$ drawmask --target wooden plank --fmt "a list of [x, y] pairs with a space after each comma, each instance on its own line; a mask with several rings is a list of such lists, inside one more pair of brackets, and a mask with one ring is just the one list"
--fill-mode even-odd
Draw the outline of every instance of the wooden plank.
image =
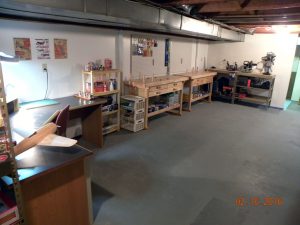
[[264, 104], [269, 102], [271, 100], [267, 98], [269, 97], [256, 96], [252, 96], [254, 97], [246, 97], [242, 98], [236, 97], [236, 99], [249, 102], [258, 103], [262, 103]]

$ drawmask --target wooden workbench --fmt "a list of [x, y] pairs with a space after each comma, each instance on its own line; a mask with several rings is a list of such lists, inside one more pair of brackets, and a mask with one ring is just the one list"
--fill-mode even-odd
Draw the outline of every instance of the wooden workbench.
[[[274, 85], [275, 81], [276, 75], [265, 75], [261, 73], [250, 73], [238, 71], [230, 71], [223, 69], [209, 69], [209, 71], [213, 72], [217, 72], [218, 75], [222, 75], [231, 76], [231, 79], [233, 79], [232, 90], [232, 94], [229, 98], [228, 95], [226, 98], [231, 100], [231, 103], [235, 103], [236, 100], [241, 101], [270, 106], [271, 102]], [[253, 78], [271, 82], [270, 83], [269, 88], [267, 89], [256, 87], [247, 86], [243, 85], [239, 85], [239, 79], [243, 77], [249, 79]], [[240, 96], [238, 92], [237, 93], [237, 88], [247, 90], [249, 91], [254, 90], [266, 91], [267, 92], [267, 96], [254, 95], [246, 96]]]
[[[188, 88], [188, 92], [187, 94], [183, 93], [183, 102], [186, 102], [188, 105], [187, 111], [191, 111], [191, 106], [193, 102], [198, 101], [203, 99], [207, 99], [209, 103], [210, 102], [211, 102], [212, 91], [213, 85], [213, 77], [218, 73], [214, 72], [208, 72], [204, 71], [200, 72], [198, 71], [195, 71], [186, 73], [180, 74], [177, 75], [179, 76], [183, 76], [188, 78], [189, 79], [185, 84], [184, 86]], [[207, 94], [195, 97], [193, 95], [193, 88], [201, 86], [202, 85], [209, 85], [209, 89]]]
[[[176, 110], [178, 115], [182, 115], [182, 111], [183, 91], [184, 82], [188, 80], [188, 77], [180, 76], [172, 75], [174, 76], [162, 76], [146, 78], [127, 81], [124, 82], [124, 86], [128, 88], [128, 93], [134, 95], [140, 96], [145, 98], [145, 128], [148, 129], [148, 119], [153, 116], [157, 115], [161, 113], [168, 112]], [[173, 105], [169, 105], [168, 107], [152, 112], [148, 113], [149, 98], [173, 92], [179, 92], [179, 102]]]

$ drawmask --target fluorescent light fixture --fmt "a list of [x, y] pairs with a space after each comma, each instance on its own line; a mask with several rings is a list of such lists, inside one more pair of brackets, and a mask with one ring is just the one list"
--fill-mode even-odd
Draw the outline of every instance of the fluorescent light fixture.
[[19, 58], [17, 57], [13, 57], [15, 56], [8, 55], [2, 52], [0, 52], [0, 61], [9, 62], [18, 62], [19, 60]]

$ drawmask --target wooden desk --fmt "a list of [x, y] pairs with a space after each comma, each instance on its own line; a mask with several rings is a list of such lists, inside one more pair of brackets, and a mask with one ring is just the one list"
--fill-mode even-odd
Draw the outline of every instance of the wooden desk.
[[[132, 80], [124, 83], [125, 86], [129, 88], [129, 94], [140, 96], [145, 98], [145, 128], [148, 129], [148, 119], [153, 116], [157, 115], [161, 113], [168, 112], [172, 111], [176, 109], [178, 110], [178, 115], [182, 115], [182, 110], [183, 88], [183, 83], [189, 79], [187, 77], [179, 76], [171, 75], [173, 76], [161, 76], [144, 79]], [[179, 92], [179, 102], [162, 109], [149, 113], [148, 114], [149, 98], [173, 92]]]
[[[204, 99], [208, 99], [208, 102], [211, 102], [212, 89], [213, 85], [213, 77], [218, 73], [214, 72], [199, 72], [195, 71], [195, 72], [186, 73], [182, 74], [178, 74], [179, 76], [183, 76], [188, 78], [189, 79], [185, 84], [184, 86], [188, 88], [188, 94], [183, 93], [183, 102], [184, 102], [188, 103], [188, 107], [187, 110], [191, 112], [191, 106], [193, 102], [198, 101]], [[201, 86], [202, 85], [209, 85], [208, 93], [204, 95], [198, 96], [197, 97], [193, 96], [193, 88]]]
[[10, 117], [10, 122], [12, 131], [16, 133], [22, 137], [26, 137], [30, 135], [45, 124], [45, 123], [50, 122], [55, 118], [59, 110], [63, 109], [66, 105], [70, 105], [70, 119], [81, 118], [82, 122], [82, 134], [83, 138], [99, 147], [103, 147], [102, 122], [102, 118], [101, 105], [107, 101], [103, 99], [99, 99], [91, 101], [87, 100], [79, 99], [72, 96], [67, 97], [55, 99], [59, 104], [25, 110], [27, 109], [21, 109], [17, 112], [12, 114]]
[[[17, 156], [17, 161], [18, 167], [26, 167], [26, 169], [18, 169], [18, 171], [23, 197], [27, 224], [32, 225], [90, 225], [89, 206], [87, 184], [85, 173], [85, 158], [93, 153], [77, 145], [68, 148], [37, 146]], [[12, 185], [12, 179], [8, 177], [3, 177], [3, 179], [7, 185]]]

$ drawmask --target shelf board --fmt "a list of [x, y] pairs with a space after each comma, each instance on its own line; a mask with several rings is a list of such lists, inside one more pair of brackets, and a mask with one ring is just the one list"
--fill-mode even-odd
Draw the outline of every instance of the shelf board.
[[249, 87], [241, 85], [236, 85], [236, 87], [244, 88], [249, 89], [258, 90], [265, 91], [269, 91], [270, 89], [259, 88], [255, 87]]
[[96, 92], [92, 93], [92, 95], [97, 97], [100, 96], [104, 96], [108, 95], [115, 94], [119, 93], [119, 90], [116, 90], [112, 91], [100, 92]]
[[250, 97], [239, 98], [241, 97], [234, 97], [237, 99], [243, 101], [258, 103], [268, 103], [272, 100], [267, 97], [259, 96], [250, 96], [252, 97], [248, 96]]
[[206, 98], [209, 97], [209, 94], [205, 94], [207, 95], [200, 96], [192, 99], [192, 103], [193, 102]]
[[118, 110], [114, 110], [112, 111], [102, 112], [102, 116], [106, 116], [118, 113]]
[[148, 113], [148, 118], [162, 113], [175, 109], [180, 107], [180, 104], [178, 103], [176, 104], [172, 105], [174, 106], [167, 107], [165, 108], [154, 112]]
[[119, 130], [119, 124], [113, 124], [102, 128], [103, 132], [103, 135], [105, 135], [116, 131]]

